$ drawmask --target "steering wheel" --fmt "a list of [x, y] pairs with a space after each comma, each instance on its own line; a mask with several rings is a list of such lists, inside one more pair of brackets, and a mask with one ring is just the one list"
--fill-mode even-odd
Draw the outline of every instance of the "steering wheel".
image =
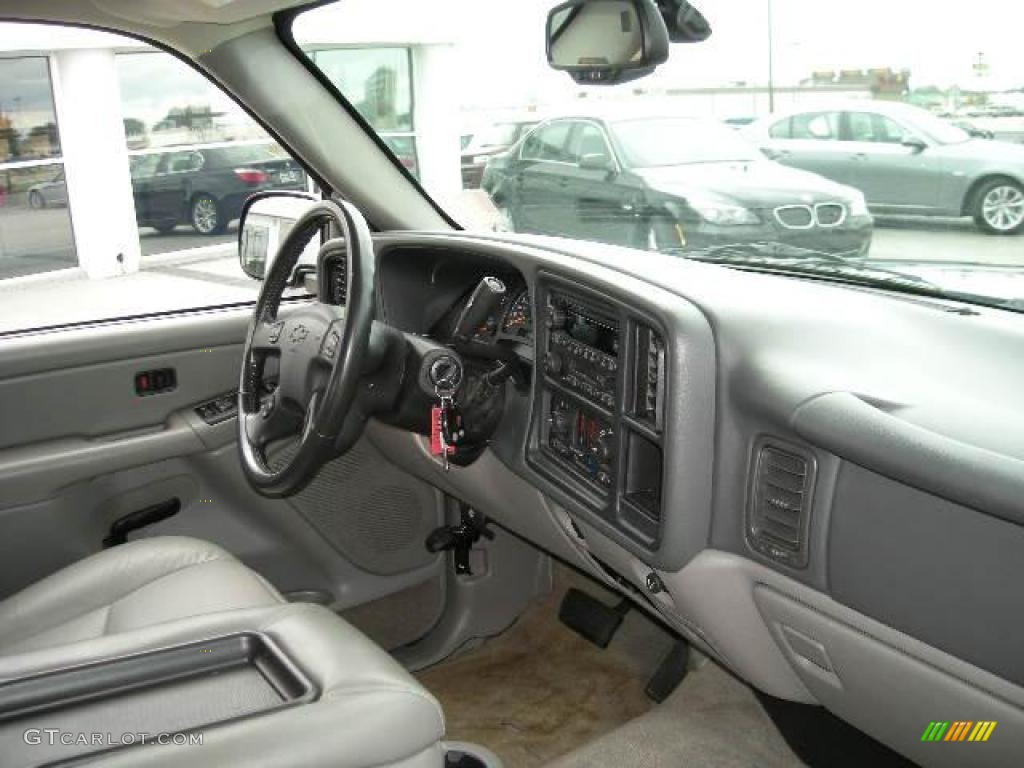
[[[253, 488], [266, 497], [283, 497], [298, 493], [324, 463], [348, 450], [356, 439], [344, 428], [357, 393], [372, 326], [376, 260], [369, 228], [359, 210], [347, 202], [318, 201], [298, 219], [280, 247], [265, 278], [247, 334], [239, 384], [239, 445], [243, 471]], [[279, 319], [278, 314], [286, 285], [309, 240], [327, 224], [335, 224], [344, 236], [323, 242], [318, 255], [318, 272], [323, 282], [325, 260], [341, 251], [346, 251], [347, 295], [344, 309], [324, 302], [326, 294]], [[298, 435], [297, 447], [289, 457], [271, 467], [265, 452], [270, 442]], [[279, 360], [278, 387], [266, 394], [263, 383], [265, 364], [273, 356]]]

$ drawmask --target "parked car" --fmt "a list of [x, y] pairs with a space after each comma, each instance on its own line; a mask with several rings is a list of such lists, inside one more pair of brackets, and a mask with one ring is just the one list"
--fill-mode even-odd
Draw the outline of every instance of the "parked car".
[[771, 157], [792, 167], [811, 171], [862, 190], [872, 211], [883, 213], [948, 216], [971, 216], [983, 231], [996, 234], [1013, 234], [1024, 231], [1024, 146], [1007, 142], [972, 138], [968, 133], [922, 109], [906, 104], [870, 101], [825, 109], [778, 113], [760, 120], [743, 131]]
[[463, 187], [468, 189], [480, 187], [484, 167], [490, 158], [506, 150], [518, 141], [533, 127], [539, 122], [536, 118], [525, 120], [510, 120], [496, 123], [470, 135], [468, 141], [464, 141], [462, 148], [461, 167]]
[[52, 180], [31, 185], [27, 192], [27, 200], [31, 208], [40, 209], [52, 206], [67, 206], [67, 194], [64, 169], [62, 165]]
[[990, 139], [995, 139], [995, 134], [990, 130], [981, 128], [968, 120], [960, 119], [951, 119], [950, 123], [964, 131], [973, 138]]
[[188, 223], [200, 234], [209, 235], [223, 232], [230, 221], [238, 218], [244, 200], [255, 192], [267, 189], [306, 189], [306, 174], [295, 161], [279, 154], [273, 146], [260, 144], [233, 144], [133, 155], [131, 170], [137, 220], [140, 226], [150, 226], [167, 233], [179, 224]]
[[541, 124], [507, 153], [488, 162], [482, 184], [495, 203], [506, 226], [514, 231], [562, 235], [666, 251], [698, 250], [713, 245], [769, 241], [845, 255], [866, 255], [874, 227], [860, 192], [810, 173], [791, 169], [767, 159], [737, 133], [721, 123], [680, 117], [607, 120], [589, 117], [555, 119]]
[[723, 123], [733, 128], [738, 129], [753, 123], [758, 118], [751, 116], [734, 116], [722, 120]]

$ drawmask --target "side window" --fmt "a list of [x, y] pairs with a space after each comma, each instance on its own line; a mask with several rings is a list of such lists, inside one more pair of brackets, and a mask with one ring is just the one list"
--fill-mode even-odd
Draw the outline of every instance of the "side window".
[[818, 140], [838, 140], [839, 126], [839, 113], [833, 112], [817, 112], [815, 113], [805, 113], [793, 116], [790, 120], [791, 139]]
[[201, 169], [205, 160], [200, 152], [194, 151], [188, 151], [186, 152], [176, 152], [170, 156], [168, 171], [171, 173], [192, 173]]
[[[245, 199], [254, 192], [271, 188], [309, 189], [305, 172], [230, 97], [186, 63], [134, 40], [82, 29], [61, 29], [62, 48], [54, 49], [52, 26], [0, 22], [0, 36], [19, 41], [19, 54], [0, 61], [0, 333], [36, 328], [250, 302], [255, 299], [260, 285], [243, 274], [238, 263], [237, 222]], [[401, 130], [408, 123], [407, 110], [392, 111], [386, 99], [375, 99], [366, 106]], [[202, 169], [217, 170], [201, 185], [195, 183]]]
[[587, 155], [597, 155], [611, 163], [611, 153], [604, 135], [601, 129], [592, 123], [580, 123], [573, 139], [569, 154], [570, 162], [579, 163], [582, 158]]
[[542, 127], [532, 134], [524, 145], [522, 157], [527, 160], [535, 160], [561, 162], [570, 162], [566, 146], [572, 123], [565, 121], [560, 121]]
[[900, 143], [903, 139], [906, 132], [899, 124], [887, 117], [876, 113], [858, 112], [848, 112], [847, 117], [847, 131], [849, 140], [863, 142], [886, 143]]
[[907, 131], [900, 125], [893, 120], [883, 115], [874, 115], [875, 121], [875, 129], [877, 140], [887, 143], [900, 143], [907, 137]]
[[775, 139], [788, 139], [792, 138], [792, 131], [791, 126], [792, 122], [792, 118], [786, 118], [772, 125], [769, 130], [769, 137]]
[[849, 112], [847, 115], [847, 122], [848, 140], [860, 142], [872, 142], [877, 141], [875, 131], [875, 126], [872, 114], [863, 112]]

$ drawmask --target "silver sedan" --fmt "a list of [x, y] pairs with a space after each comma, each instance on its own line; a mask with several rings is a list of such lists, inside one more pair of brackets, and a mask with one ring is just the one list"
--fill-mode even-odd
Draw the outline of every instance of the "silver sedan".
[[872, 211], [881, 214], [971, 216], [982, 230], [994, 234], [1015, 234], [1024, 231], [1024, 145], [1000, 141], [976, 139], [925, 110], [906, 104], [865, 100], [823, 109], [777, 113], [759, 120], [742, 131], [770, 157], [788, 165], [808, 170], [862, 190]]

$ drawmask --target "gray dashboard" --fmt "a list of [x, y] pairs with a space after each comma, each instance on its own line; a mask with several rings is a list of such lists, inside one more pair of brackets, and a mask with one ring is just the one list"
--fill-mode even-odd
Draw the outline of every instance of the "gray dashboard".
[[[536, 298], [547, 273], [656, 319], [669, 338], [669, 404], [665, 432], [663, 517], [655, 544], [642, 544], [528, 460], [539, 420], [537, 392], [511, 395], [490, 454], [537, 491], [591, 560], [637, 587], [642, 597], [747, 678], [769, 690], [779, 679], [767, 671], [780, 649], [810, 694], [868, 731], [880, 734], [891, 727], [872, 722], [870, 700], [891, 683], [858, 691], [847, 678], [840, 697], [816, 686], [821, 668], [855, 646], [875, 659], [897, 647], [908, 658], [897, 697], [911, 694], [904, 715], [969, 679], [975, 691], [1010, 685], [1015, 706], [1024, 709], [1024, 665], [1018, 650], [1024, 638], [1020, 585], [1024, 579], [1024, 411], [1019, 405], [1024, 372], [1024, 317], [1009, 312], [702, 264], [666, 256], [556, 239], [405, 234], [381, 237], [381, 246], [420, 244], [470, 251], [515, 269]], [[792, 530], [800, 555], [759, 541], [759, 517], [775, 500], [763, 505], [763, 480], [787, 462], [800, 469], [799, 522]], [[654, 571], [667, 580], [670, 598], [643, 593], [643, 573]], [[932, 672], [918, 679], [910, 660], [930, 659]], [[803, 609], [758, 590], [767, 585]], [[773, 650], [761, 646], [765, 625], [771, 629]], [[831, 687], [843, 682], [842, 670], [833, 669]], [[846, 625], [818, 624], [842, 616]], [[535, 542], [559, 552], [552, 539]], [[782, 685], [784, 695], [807, 695]], [[765, 624], [747, 622], [760, 611]]]

